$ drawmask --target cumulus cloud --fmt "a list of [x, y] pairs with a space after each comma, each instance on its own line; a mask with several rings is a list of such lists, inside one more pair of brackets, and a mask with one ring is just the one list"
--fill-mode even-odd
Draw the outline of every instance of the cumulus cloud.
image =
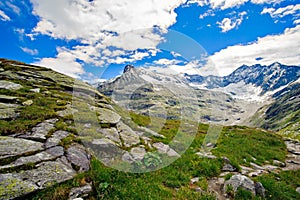
[[216, 53], [209, 57], [207, 63], [201, 70], [208, 75], [218, 72], [219, 75], [224, 76], [229, 74], [239, 67], [244, 64], [251, 65], [259, 63], [265, 65], [269, 65], [275, 62], [278, 62], [289, 65], [300, 65], [300, 43], [296, 41], [300, 41], [300, 25], [293, 28], [287, 28], [283, 34], [275, 35], [271, 35], [264, 37], [260, 38], [256, 41], [250, 44], [230, 46]]
[[153, 62], [154, 64], [161, 65], [169, 66], [170, 65], [175, 65], [181, 62], [180, 60], [172, 59], [167, 59], [164, 58], [157, 60]]
[[37, 55], [39, 53], [37, 49], [30, 49], [26, 47], [20, 47], [22, 51], [31, 55]]
[[300, 13], [300, 4], [296, 4], [298, 5], [291, 5], [284, 7], [276, 9], [272, 8], [264, 8], [261, 14], [270, 14], [271, 17], [276, 18], [280, 17], [280, 18], [284, 17], [288, 15], [291, 15], [298, 14], [299, 17]]
[[237, 17], [231, 18], [233, 19], [228, 18], [224, 18], [221, 22], [217, 22], [217, 23], [222, 30], [222, 32], [228, 32], [228, 31], [233, 29], [239, 26], [242, 22], [244, 18], [244, 17], [247, 13], [245, 11], [239, 14], [238, 19]]
[[58, 55], [54, 58], [44, 58], [34, 63], [34, 64], [46, 67], [75, 78], [77, 78], [80, 76], [78, 75], [84, 74], [84, 70], [82, 66], [77, 60], [76, 56], [73, 55], [72, 52], [68, 51], [65, 49], [58, 48], [57, 51], [58, 51]]
[[5, 21], [10, 21], [11, 20], [9, 16], [7, 16], [1, 9], [0, 11], [0, 20]]
[[[186, 0], [163, 1], [159, 0], [130, 0], [115, 0], [107, 1], [101, 0], [97, 1], [75, 0], [53, 0], [49, 1], [31, 0], [33, 7], [33, 14], [39, 17], [40, 20], [30, 35], [33, 39], [36, 35], [41, 34], [60, 39], [78, 41], [79, 45], [66, 51], [76, 56], [80, 60], [97, 65], [110, 62], [120, 63], [128, 61], [128, 58], [123, 58], [120, 55], [113, 57], [114, 51], [121, 51], [126, 54], [130, 51], [135, 51], [138, 49], [145, 49], [149, 48], [154, 49], [162, 39], [160, 35], [170, 26], [176, 22], [176, 17], [175, 8], [186, 2]], [[55, 59], [61, 60], [58, 55]], [[159, 31], [155, 30], [155, 26]], [[139, 58], [137, 54], [135, 58]]]

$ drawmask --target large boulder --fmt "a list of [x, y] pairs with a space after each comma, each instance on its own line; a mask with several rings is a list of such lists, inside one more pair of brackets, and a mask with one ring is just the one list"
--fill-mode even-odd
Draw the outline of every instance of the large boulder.
[[235, 175], [233, 175], [229, 180], [225, 181], [223, 190], [225, 194], [228, 187], [228, 186], [232, 186], [232, 187], [235, 193], [238, 189], [239, 188], [244, 189], [250, 191], [253, 195], [257, 194], [255, 192], [255, 186], [253, 181], [249, 178], [243, 175], [237, 174]]

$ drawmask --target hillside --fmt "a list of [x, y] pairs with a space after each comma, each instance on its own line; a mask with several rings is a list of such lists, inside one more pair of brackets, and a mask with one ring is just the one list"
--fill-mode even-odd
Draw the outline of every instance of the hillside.
[[208, 132], [213, 126], [198, 123], [192, 119], [175, 119], [141, 115], [124, 109], [89, 85], [48, 69], [19, 62], [1, 59], [0, 64], [0, 165], [0, 199], [91, 199], [204, 199], [299, 199], [300, 195], [296, 190], [300, 188], [299, 159], [300, 143], [284, 139], [270, 131], [242, 126], [227, 126], [223, 127], [218, 140], [213, 143], [207, 143]]

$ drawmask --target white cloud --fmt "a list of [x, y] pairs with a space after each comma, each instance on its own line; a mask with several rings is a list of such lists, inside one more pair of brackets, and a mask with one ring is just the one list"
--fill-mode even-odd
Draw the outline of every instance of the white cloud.
[[[160, 31], [165, 31], [168, 27], [175, 23], [177, 15], [174, 10], [179, 6], [187, 1], [185, 0], [162, 1], [160, 0], [113, 0], [109, 1], [101, 0], [96, 1], [78, 0], [53, 0], [49, 1], [31, 0], [33, 7], [33, 14], [39, 17], [40, 20], [29, 36], [34, 37], [39, 34], [43, 34], [55, 38], [79, 41], [79, 45], [70, 49], [66, 50], [78, 59], [90, 63], [98, 65], [109, 62], [120, 63], [132, 60], [127, 58], [123, 58], [119, 55], [113, 56], [115, 51], [121, 51], [126, 54], [130, 51], [134, 51], [138, 49], [156, 49], [157, 44], [162, 40], [158, 31], [154, 31], [152, 27], [159, 27]], [[106, 50], [111, 46], [115, 47], [114, 50]], [[61, 60], [58, 55], [54, 59]], [[158, 51], [152, 51], [153, 54]]]
[[145, 57], [149, 56], [149, 53], [147, 52], [135, 52], [134, 54], [129, 57], [133, 58], [135, 60], [141, 60]]
[[75, 78], [76, 78], [80, 77], [78, 76], [85, 73], [84, 72], [82, 65], [76, 61], [76, 57], [70, 52], [65, 49], [62, 49], [58, 48], [57, 51], [58, 51], [58, 55], [54, 58], [44, 58], [37, 62], [33, 63], [34, 64], [46, 67]]
[[280, 18], [284, 17], [288, 15], [300, 14], [300, 4], [296, 4], [298, 5], [291, 5], [284, 7], [276, 9], [272, 8], [264, 8], [262, 12], [260, 13], [263, 14], [267, 14], [267, 13], [271, 15], [271, 17], [275, 18], [280, 17]]
[[[269, 65], [275, 62], [278, 62], [289, 65], [300, 65], [300, 43], [297, 41], [300, 41], [300, 25], [293, 28], [287, 28], [283, 34], [266, 36], [267, 37], [258, 38], [258, 40], [250, 44], [244, 45], [240, 45], [230, 46], [220, 51], [209, 57], [208, 62], [201, 70], [207, 74], [215, 74], [217, 71], [219, 75], [224, 76], [229, 74], [239, 67], [244, 64], [249, 65], [260, 63], [260, 64]], [[262, 58], [258, 61], [257, 58]]]
[[7, 16], [1, 9], [0, 11], [0, 20], [5, 21], [10, 21], [11, 20], [9, 16]]
[[30, 49], [26, 47], [20, 47], [22, 51], [31, 55], [37, 55], [39, 53], [37, 49]]
[[240, 13], [238, 18], [235, 17], [231, 19], [229, 18], [225, 18], [221, 21], [223, 22], [217, 22], [217, 23], [222, 30], [222, 32], [228, 32], [228, 31], [233, 29], [239, 26], [242, 22], [244, 18], [244, 17], [247, 13], [245, 11], [241, 13]]
[[170, 59], [172, 60], [163, 58], [158, 60], [157, 60], [153, 62], [154, 64], [161, 65], [169, 66], [170, 65], [175, 65], [181, 62], [181, 61], [174, 59]]

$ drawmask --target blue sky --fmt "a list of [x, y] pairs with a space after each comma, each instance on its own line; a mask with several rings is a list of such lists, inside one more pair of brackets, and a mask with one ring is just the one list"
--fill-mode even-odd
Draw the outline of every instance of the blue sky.
[[108, 1], [100, 0], [5, 0], [0, 2], [0, 16], [1, 40], [0, 57], [48, 67], [60, 72], [91, 82], [111, 78], [121, 73], [126, 64], [149, 67], [159, 67], [178, 73], [186, 73], [206, 75], [213, 74], [223, 76], [228, 74], [243, 64], [251, 65], [258, 63], [267, 65], [276, 62], [300, 66], [300, 6], [299, 1], [293, 0], [286, 1], [278, 0], [233, 0], [229, 1], [221, 0], [174, 0], [166, 1], [156, 0], [152, 1], [148, 0], [117, 0]]

